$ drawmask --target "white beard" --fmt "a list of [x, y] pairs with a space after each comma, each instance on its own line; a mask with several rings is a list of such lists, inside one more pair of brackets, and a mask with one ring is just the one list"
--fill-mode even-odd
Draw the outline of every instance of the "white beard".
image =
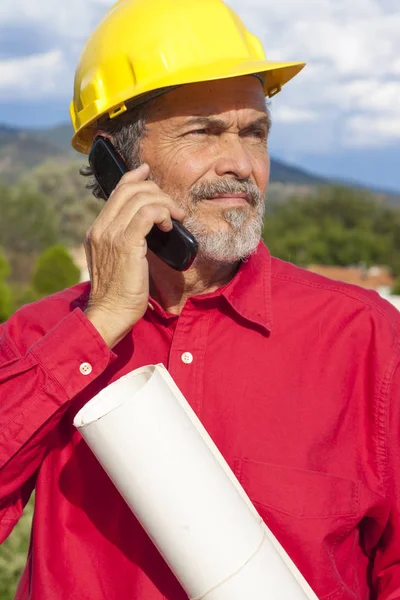
[[[248, 258], [256, 249], [261, 238], [264, 213], [264, 203], [260, 202], [255, 208], [248, 207], [242, 208], [231, 208], [223, 212], [223, 217], [225, 224], [215, 231], [210, 231], [209, 226], [197, 216], [195, 211], [184, 220], [184, 225], [195, 237], [199, 244], [198, 259], [222, 263], [233, 263]], [[250, 216], [253, 210], [254, 214]]]
[[[174, 189], [165, 190], [176, 202], [180, 206], [188, 211], [188, 216], [184, 219], [183, 224], [194, 236], [198, 242], [199, 248], [196, 260], [200, 261], [231, 264], [247, 258], [256, 250], [261, 238], [264, 217], [265, 201], [254, 183], [242, 182], [230, 179], [225, 179], [193, 186], [189, 193], [188, 205], [182, 201], [179, 191]], [[231, 193], [247, 192], [251, 197], [252, 206], [248, 205], [242, 208], [235, 208], [225, 209], [220, 217], [224, 222], [217, 230], [213, 230], [208, 222], [203, 220], [196, 209], [202, 198], [210, 198], [213, 194], [218, 193]], [[150, 175], [149, 179], [153, 179], [163, 190], [163, 180], [154, 178]]]

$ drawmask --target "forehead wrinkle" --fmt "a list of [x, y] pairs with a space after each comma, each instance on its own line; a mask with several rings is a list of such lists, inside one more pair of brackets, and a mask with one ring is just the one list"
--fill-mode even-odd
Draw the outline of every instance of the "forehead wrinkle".
[[[225, 130], [231, 126], [228, 121], [220, 117], [199, 115], [200, 116], [194, 116], [189, 118], [184, 122], [184, 126], [189, 126], [200, 125], [204, 127], [208, 127], [220, 129]], [[245, 125], [239, 128], [241, 130], [245, 130], [255, 128], [261, 126], [265, 126], [268, 132], [271, 125], [271, 120], [270, 115], [268, 109], [266, 114], [260, 117], [253, 119]]]

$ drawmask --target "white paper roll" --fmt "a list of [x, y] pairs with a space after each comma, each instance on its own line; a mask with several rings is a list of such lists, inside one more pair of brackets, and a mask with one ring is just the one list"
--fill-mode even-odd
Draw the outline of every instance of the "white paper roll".
[[190, 598], [198, 600], [246, 600], [250, 598], [278, 600], [318, 600], [310, 587], [264, 523], [213, 442], [163, 366], [159, 365], [141, 368], [126, 375], [103, 390], [77, 413], [74, 423], [156, 546]]

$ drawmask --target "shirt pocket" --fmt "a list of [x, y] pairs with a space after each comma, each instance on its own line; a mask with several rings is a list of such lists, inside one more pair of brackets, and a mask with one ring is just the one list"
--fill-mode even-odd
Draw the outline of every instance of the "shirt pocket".
[[357, 550], [356, 542], [358, 537], [356, 526], [359, 509], [359, 483], [350, 480], [322, 473], [244, 459], [237, 459], [235, 465], [234, 472], [264, 521], [283, 546], [311, 586], [320, 600], [344, 600], [358, 598], [355, 576], [356, 571], [354, 554]]

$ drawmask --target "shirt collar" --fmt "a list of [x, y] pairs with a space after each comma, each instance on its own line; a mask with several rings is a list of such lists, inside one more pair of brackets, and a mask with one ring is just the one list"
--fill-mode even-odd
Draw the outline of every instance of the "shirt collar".
[[[243, 318], [262, 327], [269, 332], [272, 330], [271, 271], [271, 259], [268, 249], [261, 240], [256, 250], [248, 259], [242, 262], [236, 274], [228, 284], [212, 293], [198, 296], [192, 299], [198, 302], [203, 302], [213, 298], [224, 297], [234, 311]], [[179, 317], [165, 311], [158, 302], [150, 297], [149, 302], [149, 310], [169, 320], [177, 319]]]
[[270, 332], [272, 329], [272, 310], [271, 287], [271, 258], [268, 250], [262, 241], [258, 245], [256, 252], [246, 260], [242, 262], [237, 273], [230, 283], [224, 288], [222, 294], [236, 313], [248, 320], [261, 326]]

